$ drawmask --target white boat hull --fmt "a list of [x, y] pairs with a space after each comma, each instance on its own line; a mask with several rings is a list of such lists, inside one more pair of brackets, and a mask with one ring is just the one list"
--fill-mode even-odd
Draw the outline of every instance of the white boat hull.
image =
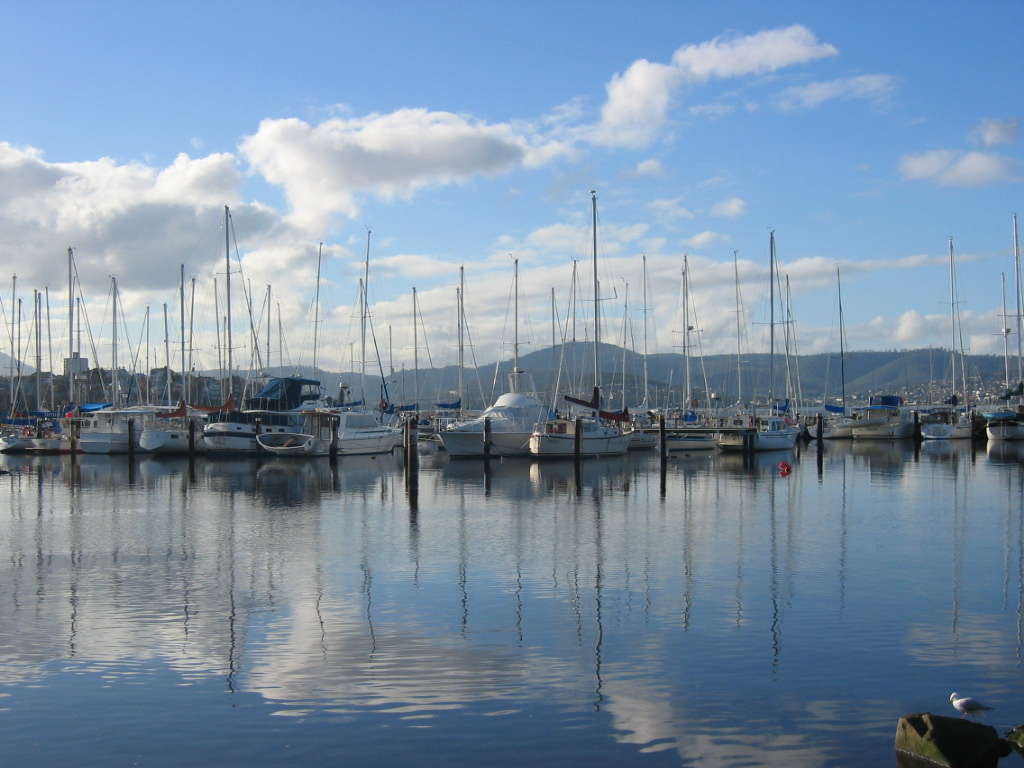
[[[584, 431], [579, 436], [579, 457], [588, 457], [624, 455], [628, 450], [632, 435], [616, 427], [607, 426], [591, 421], [583, 420], [582, 425]], [[554, 457], [563, 458], [576, 456], [577, 436], [574, 432], [575, 422], [567, 420], [560, 420], [543, 425], [543, 429], [534, 431], [530, 439], [530, 450], [532, 455], [539, 458]]]
[[[451, 458], [482, 458], [485, 454], [484, 432], [480, 431], [443, 430], [436, 435]], [[531, 455], [530, 444], [532, 429], [525, 431], [490, 432], [489, 455], [506, 457]]]

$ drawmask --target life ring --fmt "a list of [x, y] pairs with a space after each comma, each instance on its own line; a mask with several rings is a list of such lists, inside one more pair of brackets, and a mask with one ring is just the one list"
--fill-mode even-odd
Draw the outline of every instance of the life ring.
[[21, 436], [26, 438], [30, 438], [34, 436], [34, 431], [30, 425], [24, 425], [21, 430]]

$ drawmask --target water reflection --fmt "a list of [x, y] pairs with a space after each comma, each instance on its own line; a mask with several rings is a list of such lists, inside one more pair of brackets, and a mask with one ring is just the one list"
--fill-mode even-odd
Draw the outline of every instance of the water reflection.
[[[398, 457], [345, 457], [340, 460], [163, 460], [98, 457], [79, 463], [63, 457], [3, 461], [4, 523], [0, 546], [0, 682], [16, 692], [45, 679], [54, 686], [55, 662], [83, 664], [114, 679], [159, 666], [178, 676], [170, 684], [217, 680], [226, 692], [250, 692], [295, 722], [331, 718], [331, 739], [372, 738], [378, 747], [425, 728], [474, 755], [507, 744], [494, 764], [515, 764], [516, 744], [558, 745], [530, 757], [536, 764], [560, 764], [593, 748], [597, 758], [616, 742], [615, 763], [650, 760], [663, 752], [671, 764], [834, 765], [891, 763], [892, 730], [900, 714], [948, 706], [946, 681], [969, 679], [1002, 711], [1010, 711], [1021, 676], [1024, 481], [1019, 466], [976, 458], [964, 448], [850, 443], [749, 457], [714, 454], [667, 461], [664, 477], [656, 455], [583, 462], [450, 462], [442, 455], [422, 455], [419, 472], [407, 475]], [[138, 713], [141, 729], [174, 715], [155, 689], [151, 712]], [[269, 764], [269, 758], [227, 734], [238, 763]]]

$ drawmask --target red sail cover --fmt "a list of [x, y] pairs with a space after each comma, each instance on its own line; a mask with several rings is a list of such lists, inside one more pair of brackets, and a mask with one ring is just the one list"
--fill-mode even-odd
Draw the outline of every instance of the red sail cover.
[[600, 388], [595, 386], [592, 397], [589, 401], [567, 395], [562, 395], [566, 402], [588, 408], [597, 412], [599, 418], [619, 422], [628, 422], [631, 418], [627, 409], [621, 412], [614, 412], [604, 411], [600, 409]]

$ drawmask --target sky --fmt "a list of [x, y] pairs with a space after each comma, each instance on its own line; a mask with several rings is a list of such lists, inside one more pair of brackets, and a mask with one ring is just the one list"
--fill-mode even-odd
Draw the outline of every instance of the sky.
[[[1018, 354], [1013, 215], [1020, 206], [1024, 165], [1021, 130], [1024, 5], [1018, 2], [631, 2], [295, 2], [57, 3], [0, 4], [0, 290], [5, 328], [0, 349], [34, 362], [34, 291], [40, 291], [41, 346], [58, 361], [74, 344], [105, 367], [112, 360], [112, 287], [119, 297], [119, 360], [179, 367], [183, 345], [196, 371], [224, 365], [229, 281], [234, 365], [249, 364], [254, 325], [264, 362], [348, 370], [361, 366], [364, 315], [385, 366], [401, 369], [457, 363], [460, 333], [464, 360], [484, 366], [568, 338], [593, 339], [593, 305], [600, 305], [600, 339], [650, 353], [766, 351], [774, 317], [798, 353], [830, 352], [852, 350], [963, 346], [971, 354]], [[68, 248], [83, 301], [77, 341], [68, 338]], [[598, 302], [594, 301], [592, 218], [597, 208]], [[690, 335], [683, 334], [683, 264], [687, 276]], [[770, 289], [771, 236], [779, 275]]]

